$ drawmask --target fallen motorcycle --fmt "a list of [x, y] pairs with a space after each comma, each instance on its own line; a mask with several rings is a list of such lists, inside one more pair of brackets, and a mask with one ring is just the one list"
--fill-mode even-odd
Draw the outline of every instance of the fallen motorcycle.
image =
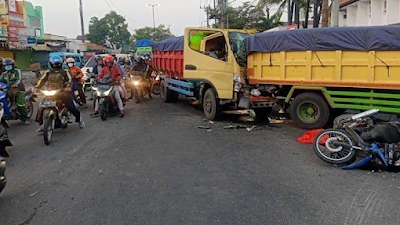
[[45, 97], [39, 105], [39, 112], [42, 116], [43, 126], [43, 130], [44, 142], [46, 145], [50, 145], [53, 135], [54, 130], [59, 128], [63, 129], [67, 128], [70, 121], [70, 113], [62, 102], [57, 99], [57, 95], [62, 91], [60, 90], [41, 90]]
[[[368, 111], [342, 119], [337, 126], [339, 128], [327, 129], [316, 136], [314, 143], [314, 151], [319, 158], [328, 163], [333, 164], [351, 164], [343, 167], [343, 169], [353, 169], [361, 167], [371, 162], [374, 162], [387, 168], [400, 166], [400, 145], [392, 143], [400, 143], [400, 124], [396, 123], [381, 123], [375, 124], [371, 116], [379, 112], [376, 108]], [[359, 161], [355, 163], [357, 152], [367, 156]]]

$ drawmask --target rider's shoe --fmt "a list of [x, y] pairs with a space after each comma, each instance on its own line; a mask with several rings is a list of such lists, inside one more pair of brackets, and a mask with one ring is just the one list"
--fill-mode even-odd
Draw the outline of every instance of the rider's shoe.
[[38, 133], [42, 133], [44, 130], [44, 128], [42, 124], [36, 131]]
[[81, 118], [79, 122], [78, 123], [78, 124], [81, 130], [82, 129], [85, 127], [85, 123], [82, 118]]
[[28, 119], [24, 121], [25, 126], [26, 125], [30, 125], [30, 120]]
[[121, 111], [120, 112], [119, 117], [121, 117], [121, 118], [125, 116], [125, 114], [123, 110]]
[[90, 116], [95, 116], [99, 115], [99, 112], [98, 111], [94, 111], [91, 115], [90, 113]]

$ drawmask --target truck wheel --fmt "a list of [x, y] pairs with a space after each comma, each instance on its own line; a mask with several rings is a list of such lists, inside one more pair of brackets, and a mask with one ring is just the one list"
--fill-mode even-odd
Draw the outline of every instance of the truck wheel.
[[221, 114], [221, 107], [216, 96], [217, 96], [215, 92], [212, 88], [209, 88], [205, 93], [203, 100], [203, 107], [204, 113], [206, 118], [210, 120], [215, 120], [220, 118]]
[[323, 97], [315, 93], [303, 93], [295, 97], [291, 105], [290, 115], [294, 123], [299, 127], [305, 129], [314, 129], [321, 128], [326, 125], [329, 120], [330, 116], [329, 106]]
[[261, 108], [257, 109], [254, 109], [254, 111], [256, 115], [256, 121], [259, 122], [266, 122], [266, 121], [272, 110], [272, 108]]
[[176, 92], [168, 89], [168, 87], [165, 87], [164, 81], [161, 81], [160, 86], [160, 96], [163, 103], [167, 103], [177, 101], [179, 94]]

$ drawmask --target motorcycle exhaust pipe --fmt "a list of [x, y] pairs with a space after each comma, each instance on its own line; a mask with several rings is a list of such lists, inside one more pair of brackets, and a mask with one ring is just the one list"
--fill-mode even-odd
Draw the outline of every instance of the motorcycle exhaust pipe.
[[353, 116], [352, 115], [352, 120], [358, 120], [365, 117], [369, 117], [370, 116], [378, 113], [379, 111], [379, 109], [373, 109], [357, 114]]

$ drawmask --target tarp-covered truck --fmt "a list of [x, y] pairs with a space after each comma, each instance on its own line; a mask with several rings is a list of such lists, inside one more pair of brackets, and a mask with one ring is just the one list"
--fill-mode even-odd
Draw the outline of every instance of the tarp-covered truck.
[[[331, 28], [285, 31], [262, 33], [250, 36], [238, 31], [213, 30], [198, 28], [188, 28], [181, 40], [181, 49], [177, 57], [173, 54], [178, 52], [164, 51], [162, 47], [156, 50], [158, 56], [154, 58], [160, 62], [156, 69], [170, 71], [166, 73], [164, 87], [166, 91], [167, 100], [174, 100], [177, 92], [198, 98], [202, 103], [207, 118], [213, 119], [214, 113], [206, 113], [210, 108], [209, 97], [215, 94], [215, 101], [211, 99], [211, 112], [219, 112], [222, 106], [232, 109], [254, 108], [258, 117], [263, 117], [275, 103], [281, 104], [290, 114], [294, 122], [300, 127], [309, 129], [323, 127], [332, 116], [346, 109], [364, 110], [378, 107], [382, 112], [400, 113], [400, 27], [349, 27], [347, 28]], [[227, 60], [223, 61], [210, 57], [214, 44], [224, 40]], [[180, 57], [179, 68], [174, 70], [173, 61]], [[167, 41], [160, 45], [167, 48], [174, 45]], [[204, 90], [211, 89], [205, 98]]]

